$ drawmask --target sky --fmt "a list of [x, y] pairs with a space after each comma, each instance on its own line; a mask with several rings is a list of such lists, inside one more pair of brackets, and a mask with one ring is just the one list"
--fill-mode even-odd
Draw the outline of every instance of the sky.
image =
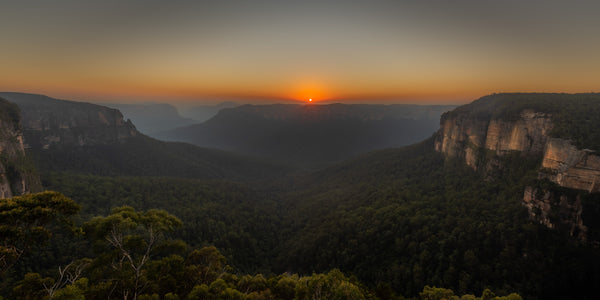
[[278, 101], [282, 99], [374, 103], [465, 103], [490, 93], [511, 92], [598, 92], [600, 80], [600, 1], [519, 0], [393, 1], [141, 1], [0, 1], [0, 91], [16, 91], [46, 94], [55, 98], [125, 102], [138, 101], [197, 101], [212, 102], [241, 99], [251, 102]]

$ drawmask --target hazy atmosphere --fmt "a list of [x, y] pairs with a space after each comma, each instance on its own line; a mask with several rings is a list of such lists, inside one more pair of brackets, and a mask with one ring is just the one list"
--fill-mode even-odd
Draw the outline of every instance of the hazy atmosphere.
[[239, 300], [597, 300], [600, 269], [600, 1], [440, 1], [253, 1], [4, 1], [0, 5], [0, 299]]
[[597, 37], [599, 3], [595, 1], [472, 1], [109, 1], [3, 1], [0, 13], [0, 34], [2, 38], [0, 90], [47, 94], [59, 98], [93, 101], [127, 101], [142, 100], [163, 101], [200, 100], [211, 103], [242, 98], [247, 102], [312, 99], [316, 101], [442, 103], [465, 103], [483, 95], [498, 92], [591, 92], [600, 81], [600, 41]]

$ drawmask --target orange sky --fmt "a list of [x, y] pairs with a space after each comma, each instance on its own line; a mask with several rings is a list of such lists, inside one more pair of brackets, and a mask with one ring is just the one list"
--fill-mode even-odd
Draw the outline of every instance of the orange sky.
[[600, 52], [598, 3], [576, 1], [460, 1], [451, 3], [439, 1], [373, 1], [367, 2], [327, 1], [292, 3], [284, 1], [258, 1], [203, 3], [172, 3], [161, 1], [96, 2], [66, 1], [27, 1], [4, 4], [0, 14], [1, 55], [0, 90], [42, 93], [53, 97], [91, 101], [217, 101], [221, 99], [244, 99], [249, 102], [279, 101], [284, 99], [359, 102], [463, 103], [493, 92], [597, 92], [600, 81]]

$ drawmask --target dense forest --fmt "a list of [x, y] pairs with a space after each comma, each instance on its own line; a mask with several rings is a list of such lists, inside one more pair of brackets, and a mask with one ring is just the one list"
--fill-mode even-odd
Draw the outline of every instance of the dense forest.
[[[108, 216], [97, 216], [85, 221], [80, 227], [74, 220], [80, 207], [72, 200], [57, 192], [45, 192], [17, 197], [0, 202], [0, 230], [2, 234], [0, 250], [0, 275], [4, 279], [0, 285], [0, 293], [12, 299], [289, 299], [402, 299], [387, 286], [379, 286], [375, 289], [370, 289], [354, 277], [349, 277], [336, 268], [328, 272], [305, 275], [292, 274], [287, 272], [280, 275], [247, 274], [235, 273], [219, 250], [212, 246], [193, 248], [181, 240], [172, 238], [171, 233], [183, 224], [178, 218], [163, 210], [154, 209], [139, 211], [129, 206], [114, 207]], [[450, 289], [425, 286], [419, 294], [422, 299], [460, 299]], [[496, 297], [490, 289], [482, 291], [482, 299], [522, 299], [518, 294], [512, 293], [507, 296]], [[54, 266], [40, 274], [29, 269], [40, 269], [40, 265], [49, 262]], [[477, 299], [474, 295], [466, 294], [461, 299]]]
[[[355, 279], [356, 284], [370, 293], [386, 293], [411, 297], [418, 296], [425, 285], [443, 286], [461, 294], [480, 294], [489, 288], [501, 296], [516, 292], [528, 298], [586, 297], [599, 278], [600, 264], [598, 250], [570, 238], [567, 233], [549, 229], [529, 219], [520, 201], [524, 184], [536, 184], [535, 161], [524, 161], [519, 157], [507, 157], [502, 181], [482, 181], [477, 173], [457, 161], [448, 161], [440, 154], [432, 150], [432, 141], [428, 141], [400, 149], [377, 151], [314, 173], [263, 183], [259, 188], [241, 183], [162, 177], [106, 177], [65, 173], [46, 174], [43, 178], [44, 187], [61, 192], [80, 203], [82, 208], [78, 218], [81, 222], [110, 214], [114, 208], [126, 205], [138, 211], [162, 209], [181, 219], [183, 225], [174, 229], [169, 235], [195, 249], [216, 246], [238, 275], [260, 273], [267, 277], [277, 274], [327, 274], [335, 268]], [[69, 247], [49, 245], [58, 257], [71, 257], [67, 254], [56, 254]], [[45, 265], [41, 261], [30, 264]]]

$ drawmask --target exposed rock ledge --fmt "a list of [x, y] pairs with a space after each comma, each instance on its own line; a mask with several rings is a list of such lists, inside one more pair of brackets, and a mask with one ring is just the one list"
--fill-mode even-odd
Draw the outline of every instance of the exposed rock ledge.
[[579, 150], [567, 140], [553, 138], [547, 143], [543, 158], [542, 167], [551, 170], [547, 178], [561, 186], [574, 189], [585, 190], [589, 192], [600, 192], [600, 156], [596, 155], [595, 152], [587, 149]]

